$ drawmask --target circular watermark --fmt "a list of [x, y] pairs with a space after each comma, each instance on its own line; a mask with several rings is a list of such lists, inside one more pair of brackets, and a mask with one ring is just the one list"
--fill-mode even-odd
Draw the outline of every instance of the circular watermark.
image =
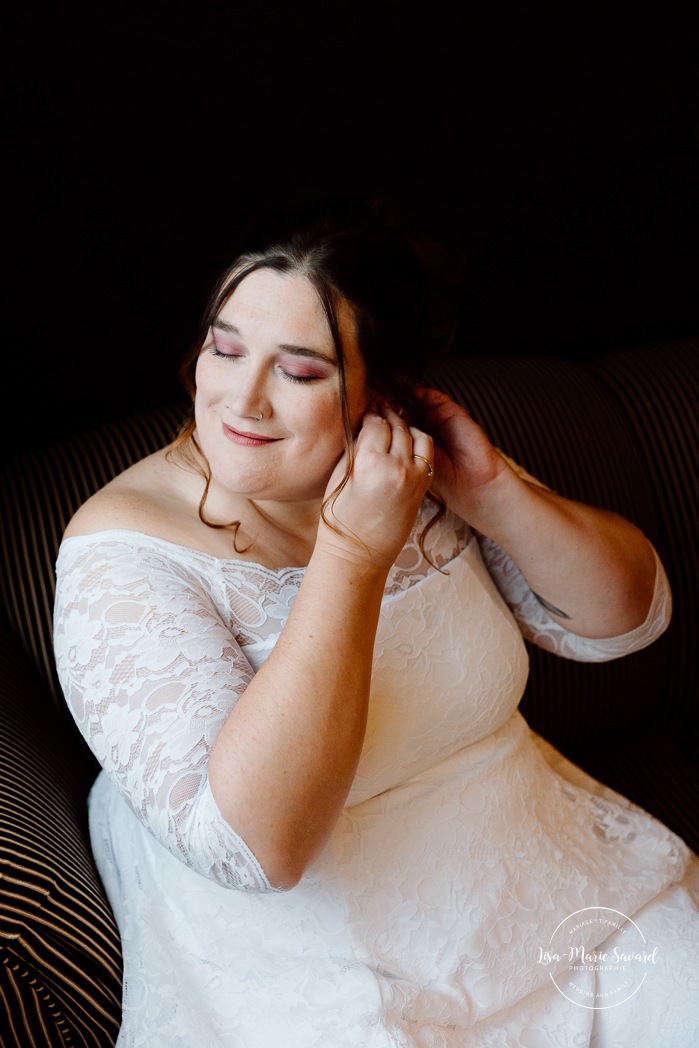
[[615, 1007], [626, 1002], [638, 992], [649, 972], [658, 961], [658, 947], [649, 945], [641, 930], [635, 922], [619, 911], [608, 907], [587, 907], [568, 915], [555, 929], [547, 946], [538, 946], [537, 963], [548, 967], [551, 980], [562, 995], [581, 1007], [597, 1010]]

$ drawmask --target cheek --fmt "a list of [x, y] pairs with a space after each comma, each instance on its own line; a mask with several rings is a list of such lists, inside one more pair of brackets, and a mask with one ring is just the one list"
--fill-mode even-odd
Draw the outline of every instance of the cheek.
[[206, 368], [202, 363], [202, 359], [200, 356], [195, 370], [194, 379], [195, 387], [194, 396], [195, 410], [197, 405], [200, 405], [205, 395], [207, 389], [206, 372]]
[[[342, 407], [341, 399], [339, 391], [335, 391], [329, 399], [327, 403], [324, 407], [322, 417], [318, 417], [318, 428], [325, 434], [336, 440], [340, 440], [344, 445], [344, 431]], [[352, 412], [352, 405], [350, 401], [350, 409]], [[354, 417], [352, 413], [352, 421], [354, 421]]]
[[332, 395], [321, 405], [315, 398], [296, 413], [294, 422], [290, 421], [290, 428], [295, 428], [298, 436], [303, 434], [304, 442], [311, 453], [323, 458], [341, 455], [345, 449], [341, 407], [339, 397]]
[[202, 353], [198, 359], [195, 371], [195, 389], [197, 394], [211, 391], [212, 380], [211, 369], [211, 360]]

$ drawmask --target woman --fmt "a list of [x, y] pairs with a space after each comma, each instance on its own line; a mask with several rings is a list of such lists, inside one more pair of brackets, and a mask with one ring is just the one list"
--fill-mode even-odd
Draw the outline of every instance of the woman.
[[[462, 409], [443, 394], [414, 384], [443, 327], [416, 251], [367, 209], [325, 201], [291, 210], [254, 232], [215, 291], [200, 340], [182, 369], [195, 409], [179, 440], [118, 476], [79, 510], [66, 531], [58, 559], [54, 641], [61, 682], [77, 723], [104, 768], [89, 799], [94, 852], [123, 937], [125, 967], [123, 1045], [250, 1048], [616, 1044], [617, 1031], [643, 1030], [644, 1042], [667, 1046], [671, 1021], [698, 1025], [689, 994], [698, 923], [683, 877], [691, 857], [683, 843], [649, 816], [587, 779], [532, 735], [517, 710], [528, 672], [523, 635], [570, 658], [605, 659], [651, 644], [667, 625], [671, 599], [663, 569], [646, 538], [625, 519], [562, 499], [506, 459]], [[568, 916], [593, 905], [614, 909], [673, 937], [645, 992], [617, 1009], [588, 1008], [564, 994], [536, 951]], [[581, 933], [588, 950], [613, 941], [610, 929], [590, 924]], [[589, 986], [611, 993], [602, 972], [589, 971]]]

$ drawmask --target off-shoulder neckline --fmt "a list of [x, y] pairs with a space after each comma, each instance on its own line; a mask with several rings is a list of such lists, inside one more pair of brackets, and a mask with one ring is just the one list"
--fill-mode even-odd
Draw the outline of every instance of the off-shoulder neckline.
[[187, 555], [201, 558], [209, 562], [230, 566], [249, 566], [276, 576], [292, 572], [305, 572], [307, 565], [287, 565], [274, 570], [254, 560], [237, 557], [223, 557], [180, 543], [134, 529], [122, 528], [111, 528], [68, 537], [63, 539], [59, 548], [59, 555], [62, 549], [74, 544], [115, 540], [131, 543], [143, 542], [178, 550]]

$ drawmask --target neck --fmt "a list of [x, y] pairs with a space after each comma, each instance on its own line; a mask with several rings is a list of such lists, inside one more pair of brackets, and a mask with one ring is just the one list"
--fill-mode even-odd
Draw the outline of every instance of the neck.
[[292, 537], [302, 538], [312, 533], [314, 537], [317, 530], [323, 499], [315, 499], [303, 501], [288, 501], [258, 500], [247, 498], [246, 502], [253, 512], [269, 526]]
[[241, 537], [245, 543], [250, 542], [248, 553], [254, 559], [260, 559], [269, 566], [274, 567], [307, 565], [313, 552], [317, 534], [321, 505], [320, 501], [287, 503], [272, 501], [245, 499], [245, 513], [241, 525]]

